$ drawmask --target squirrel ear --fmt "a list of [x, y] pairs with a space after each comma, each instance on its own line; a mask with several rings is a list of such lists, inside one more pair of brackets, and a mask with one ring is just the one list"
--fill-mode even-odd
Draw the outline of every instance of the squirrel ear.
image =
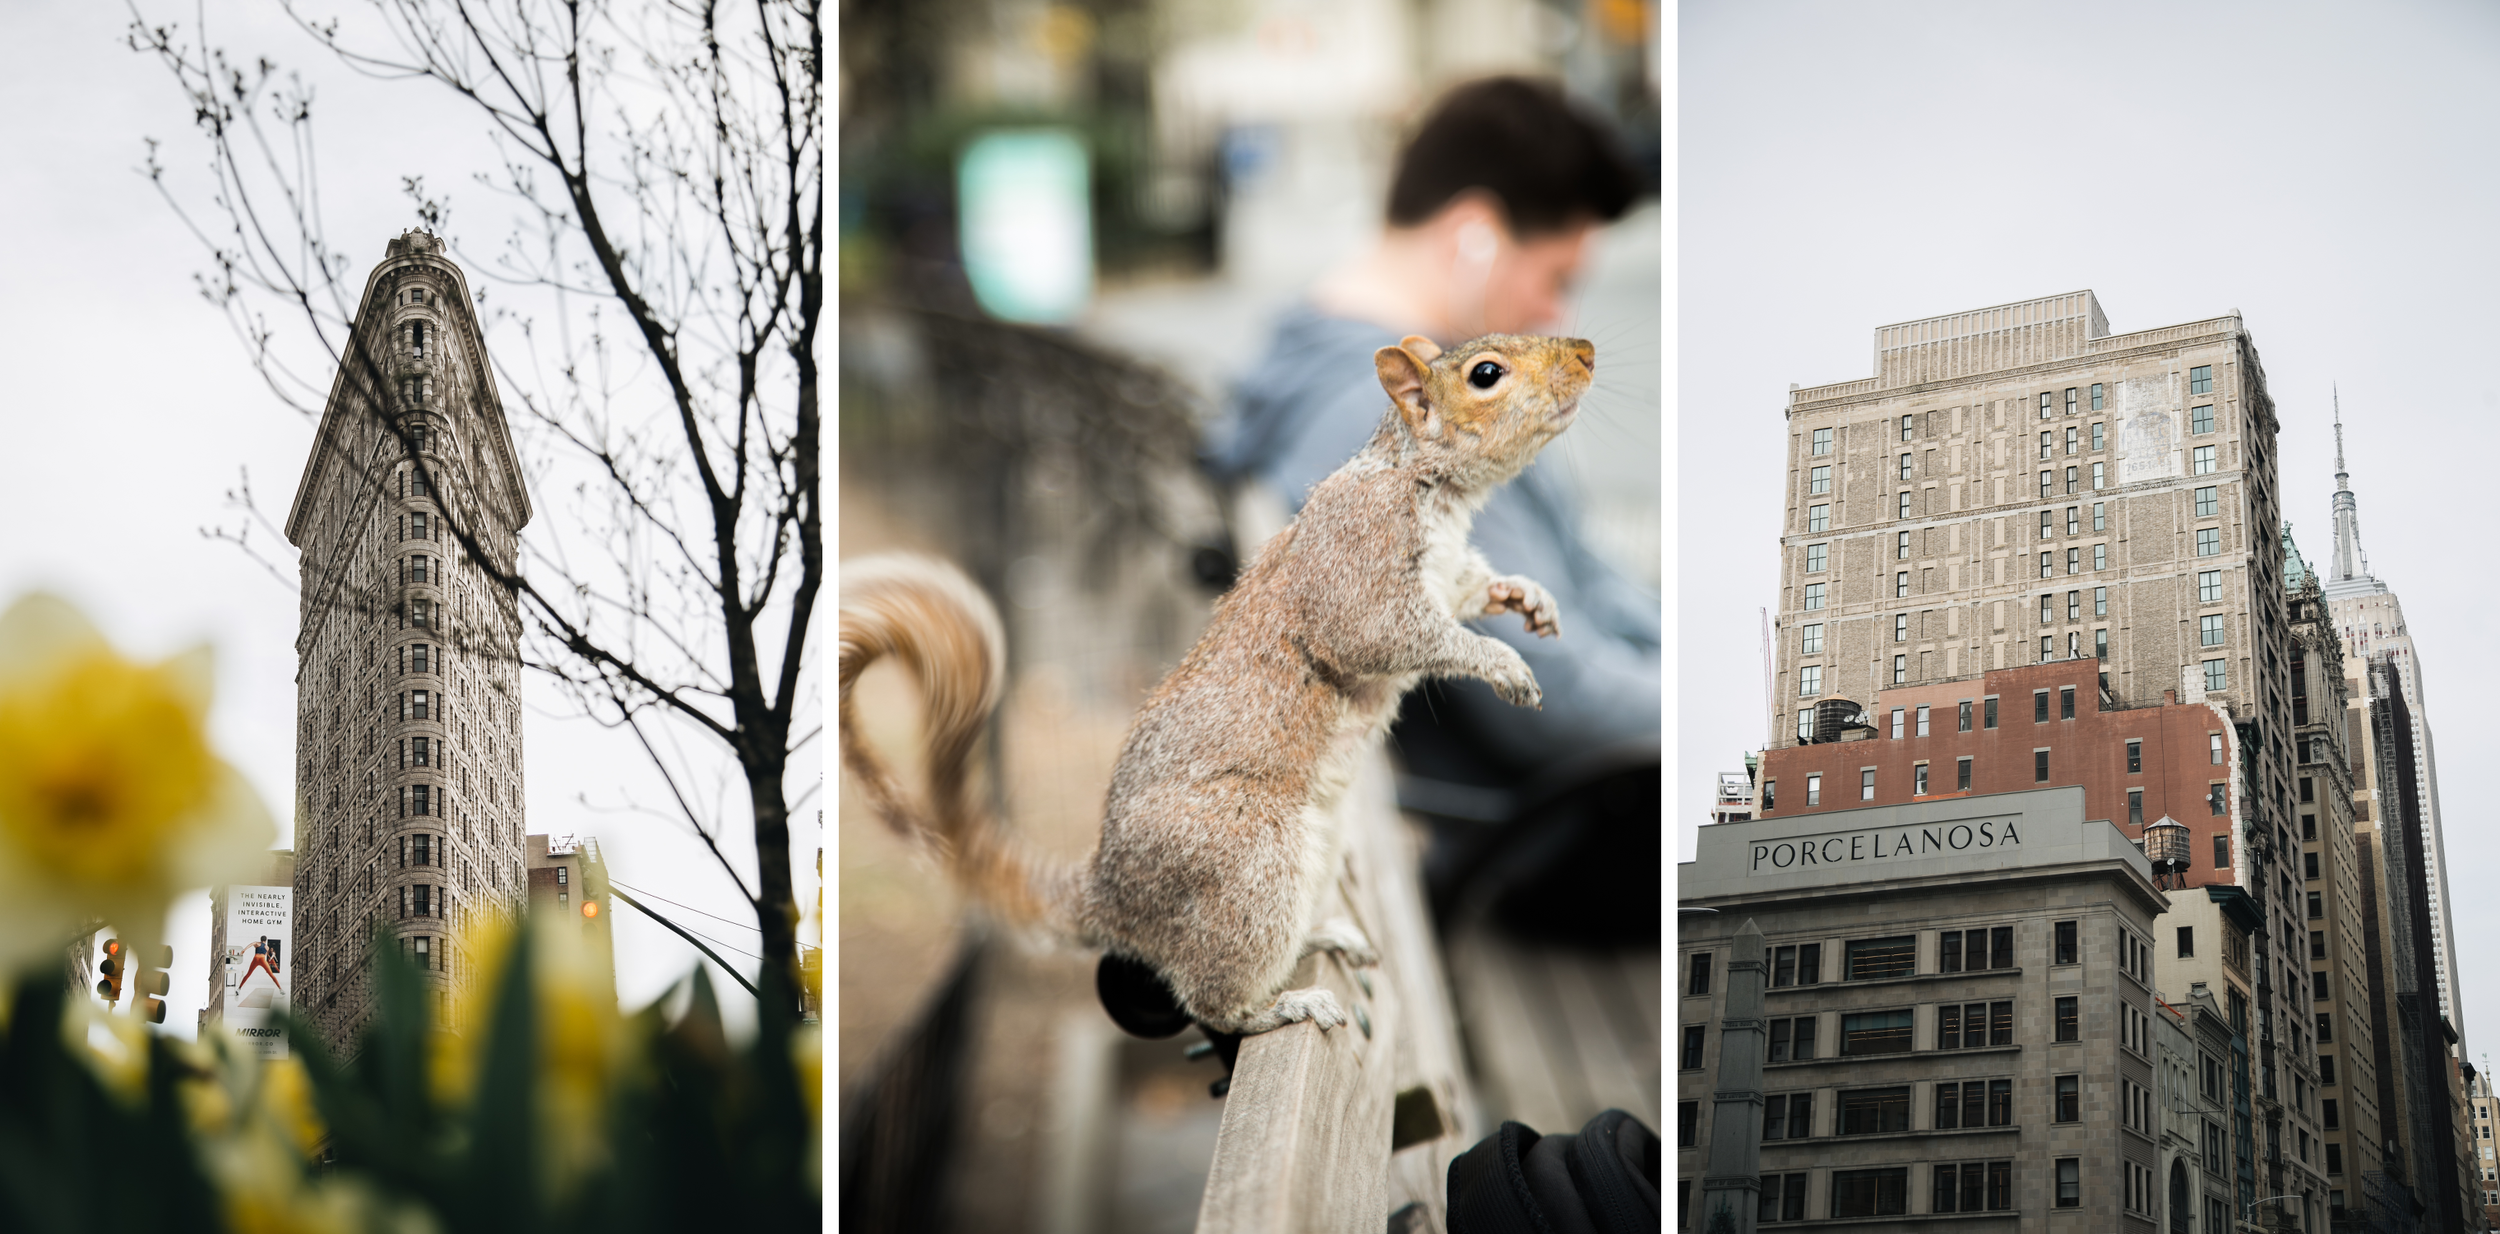
[[1380, 348], [1375, 354], [1376, 371], [1384, 389], [1392, 399], [1411, 432], [1418, 437], [1428, 438], [1438, 435], [1439, 422], [1430, 401], [1426, 385], [1426, 363], [1402, 346]]
[[1427, 364], [1438, 358], [1443, 349], [1429, 338], [1419, 335], [1410, 335], [1400, 340], [1399, 347]]

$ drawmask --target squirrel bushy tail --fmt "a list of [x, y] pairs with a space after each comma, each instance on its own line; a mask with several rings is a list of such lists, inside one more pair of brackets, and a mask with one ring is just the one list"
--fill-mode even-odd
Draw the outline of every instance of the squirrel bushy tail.
[[[1072, 904], [1080, 870], [1069, 863], [1038, 859], [1006, 833], [988, 808], [974, 800], [971, 769], [980, 738], [1004, 691], [1004, 629], [992, 604], [972, 580], [951, 565], [925, 557], [895, 553], [846, 561], [839, 567], [838, 722], [841, 757], [873, 811], [899, 833], [931, 846], [967, 893], [1010, 922], [1079, 933]], [[923, 698], [927, 793], [916, 801], [861, 731], [854, 711], [853, 688], [868, 666], [890, 656], [912, 673]]]

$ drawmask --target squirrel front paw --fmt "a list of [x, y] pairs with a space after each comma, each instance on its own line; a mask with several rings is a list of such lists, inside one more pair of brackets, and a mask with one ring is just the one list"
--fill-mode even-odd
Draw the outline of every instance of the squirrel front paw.
[[1488, 584], [1484, 615], [1493, 615], [1508, 611], [1522, 613], [1528, 631], [1543, 637], [1553, 637], [1559, 634], [1559, 607], [1551, 594], [1538, 583], [1523, 576], [1513, 575], [1497, 578]]
[[1487, 639], [1498, 652], [1498, 662], [1482, 676], [1502, 700], [1513, 705], [1541, 710], [1541, 690], [1532, 671], [1516, 651], [1505, 644]]

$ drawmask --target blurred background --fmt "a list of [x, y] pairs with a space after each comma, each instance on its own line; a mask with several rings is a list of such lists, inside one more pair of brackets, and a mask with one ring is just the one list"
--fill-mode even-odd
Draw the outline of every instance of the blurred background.
[[[1659, 12], [1650, 0], [855, 0], [840, 15], [840, 555], [910, 548], [959, 561], [998, 601], [1008, 624], [1011, 686], [994, 733], [997, 792], [1015, 826], [1054, 853], [1088, 852], [1117, 747], [1138, 702], [1195, 638], [1215, 597], [1276, 517], [1216, 488], [1195, 463], [1200, 435], [1265, 346], [1272, 322], [1314, 278], [1377, 238], [1392, 157], [1423, 109], [1448, 85], [1499, 72], [1549, 77], [1614, 126], [1651, 191], [1599, 237], [1567, 324], [1607, 361], [1579, 422], [1540, 458], [1579, 495], [1590, 540], [1629, 578], [1659, 582], [1660, 440]], [[845, 785], [838, 832], [838, 1071], [844, 1221], [863, 1229], [1148, 1232], [1192, 1228], [1223, 1105], [1207, 1093], [1220, 1067], [1183, 1058], [1183, 1042], [1123, 1038], [1095, 1000], [1092, 956], [1057, 953], [982, 926], [928, 861], [868, 816]], [[1500, 943], [1453, 949], [1451, 986], [1476, 1083], [1476, 1135], [1509, 1116], [1564, 1131], [1613, 1104], [1658, 1126], [1656, 951], [1571, 965], [1505, 963]], [[861, 683], [861, 721], [908, 774], [919, 719], [912, 689], [880, 669]], [[1582, 1065], [1519, 1067], [1503, 1032], [1578, 1038]]]

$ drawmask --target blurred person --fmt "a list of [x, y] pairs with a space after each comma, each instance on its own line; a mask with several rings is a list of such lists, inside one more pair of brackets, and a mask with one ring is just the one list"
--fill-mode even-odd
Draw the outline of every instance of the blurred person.
[[[1657, 936], [1660, 841], [1660, 616], [1658, 599], [1605, 564], [1584, 541], [1576, 497], [1556, 470], [1533, 466], [1495, 494], [1476, 520], [1471, 538], [1496, 571], [1535, 577], [1559, 600], [1562, 637], [1539, 640], [1514, 619], [1479, 623], [1525, 657], [1545, 694], [1542, 711], [1506, 706], [1480, 681], [1433, 682], [1409, 695], [1392, 739], [1408, 774], [1401, 803], [1440, 820], [1426, 875], [1441, 911], [1461, 900], [1484, 903], [1517, 932], [1601, 939]], [[1224, 483], [1255, 480], [1292, 505], [1363, 446], [1386, 409], [1371, 355], [1413, 333], [1447, 346], [1489, 333], [1546, 333], [1557, 326], [1599, 226], [1622, 216], [1637, 194], [1634, 177], [1606, 126], [1572, 106], [1556, 85], [1508, 76], [1458, 86], [1437, 103], [1399, 155], [1378, 243], [1320, 280], [1281, 320], [1204, 449], [1208, 468]]]

